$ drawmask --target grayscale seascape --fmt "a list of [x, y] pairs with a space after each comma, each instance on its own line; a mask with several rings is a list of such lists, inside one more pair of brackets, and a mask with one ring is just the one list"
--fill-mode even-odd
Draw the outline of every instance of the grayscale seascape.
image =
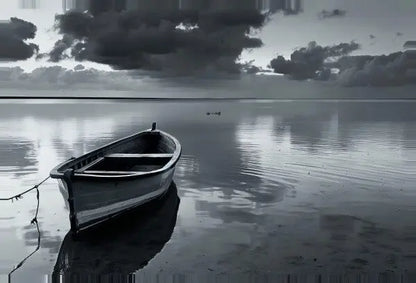
[[0, 283], [361, 283], [416, 283], [416, 0], [4, 0], [0, 1]]
[[[152, 121], [157, 121], [160, 129], [167, 130], [181, 141], [183, 152], [175, 173], [176, 193], [180, 200], [180, 207], [162, 208], [159, 216], [149, 215], [152, 226], [147, 230], [164, 235], [153, 251], [144, 256], [143, 249], [152, 246], [152, 237], [140, 228], [141, 222], [138, 229], [124, 231], [126, 224], [119, 225], [121, 231], [110, 231], [116, 240], [112, 246], [110, 240], [71, 251], [82, 251], [77, 260], [90, 255], [103, 274], [114, 272], [122, 266], [131, 268], [139, 278], [177, 274], [186, 279], [188, 275], [221, 276], [286, 274], [354, 274], [360, 271], [379, 279], [380, 274], [394, 278], [411, 278], [416, 262], [415, 188], [416, 178], [416, 103], [411, 101], [249, 101], [205, 102], [67, 100], [5, 100], [0, 102], [0, 163], [1, 197], [12, 195], [30, 187], [48, 175], [51, 168], [73, 156], [78, 156], [114, 140], [150, 127]], [[69, 229], [68, 212], [55, 180], [48, 180], [40, 189], [39, 225], [41, 238], [40, 249], [19, 269], [12, 274], [13, 282], [46, 282], [53, 272], [64, 239]], [[28, 254], [36, 248], [38, 235], [35, 225], [29, 224], [36, 209], [36, 193], [32, 192], [16, 202], [0, 202], [0, 273], [6, 283], [8, 273]], [[99, 249], [102, 245], [104, 255], [98, 256], [88, 249]], [[162, 209], [172, 209], [166, 220]], [[119, 259], [122, 251], [130, 255]]]

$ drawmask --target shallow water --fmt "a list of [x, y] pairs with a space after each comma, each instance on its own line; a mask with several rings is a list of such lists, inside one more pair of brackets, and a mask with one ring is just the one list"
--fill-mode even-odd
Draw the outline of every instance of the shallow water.
[[[187, 276], [204, 274], [206, 280], [215, 276], [245, 276], [249, 274], [307, 276], [367, 273], [369, 282], [381, 275], [410, 281], [416, 269], [416, 189], [416, 102], [404, 101], [351, 102], [321, 101], [308, 102], [282, 101], [173, 102], [119, 101], [65, 101], [41, 100], [26, 101], [2, 100], [0, 106], [0, 198], [9, 196], [26, 189], [47, 176], [51, 168], [72, 156], [77, 156], [109, 142], [149, 127], [152, 121], [158, 121], [158, 127], [177, 137], [183, 146], [183, 154], [175, 173], [175, 182], [180, 200], [179, 209], [168, 212], [167, 219], [176, 216], [175, 222], [165, 220], [166, 214], [149, 215], [150, 226], [132, 221], [131, 225], [144, 225], [145, 229], [114, 231], [116, 240], [109, 246], [100, 242], [91, 244], [96, 250], [88, 251], [89, 245], [83, 246], [80, 254], [73, 248], [74, 258], [95, 260], [103, 273], [124, 271], [120, 267], [131, 267], [128, 272], [136, 271], [136, 279], [176, 274], [179, 282], [191, 282]], [[40, 189], [39, 225], [41, 233], [40, 249], [12, 274], [12, 282], [49, 282], [60, 251], [66, 247], [62, 242], [69, 229], [68, 212], [55, 180], [48, 180]], [[0, 202], [0, 280], [7, 280], [7, 275], [22, 259], [36, 248], [38, 235], [35, 225], [30, 224], [36, 208], [36, 193], [32, 192], [17, 202]], [[152, 242], [152, 235], [169, 231], [166, 241]], [[221, 115], [207, 115], [208, 112], [221, 112]], [[127, 241], [129, 237], [143, 241]], [[152, 250], [146, 245], [157, 245]]]

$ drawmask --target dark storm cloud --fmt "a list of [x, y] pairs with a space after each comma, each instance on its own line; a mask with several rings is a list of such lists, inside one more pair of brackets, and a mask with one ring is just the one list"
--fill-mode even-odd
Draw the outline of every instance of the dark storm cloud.
[[187, 10], [116, 11], [101, 12], [95, 14], [75, 12], [70, 12], [56, 17], [56, 26], [63, 37], [55, 46], [49, 55], [51, 61], [58, 61], [64, 58], [67, 54], [79, 61], [87, 60], [110, 65], [115, 69], [138, 69], [164, 71], [169, 73], [182, 74], [208, 70], [230, 72], [239, 72], [240, 66], [236, 61], [244, 49], [261, 47], [262, 43], [260, 39], [248, 36], [251, 28], [261, 28], [267, 16], [254, 9], [226, 10], [211, 10], [207, 11]]
[[[271, 61], [270, 65], [276, 73], [288, 75], [290, 78], [298, 80], [312, 79], [319, 80], [327, 80], [334, 79], [340, 84], [344, 86], [399, 86], [409, 84], [416, 84], [416, 51], [410, 50], [403, 52], [398, 52], [387, 55], [373, 56], [368, 55], [358, 56], [349, 56], [349, 54], [359, 48], [359, 44], [354, 42], [322, 47], [311, 41], [307, 47], [299, 49], [292, 53], [290, 60], [286, 60], [283, 56], [279, 56]], [[331, 69], [338, 70], [338, 74], [332, 74]]]
[[346, 15], [346, 11], [345, 10], [335, 9], [331, 11], [323, 10], [318, 14], [318, 15], [320, 19], [335, 18], [344, 17]]
[[66, 35], [64, 35], [62, 39], [58, 40], [55, 44], [52, 50], [49, 54], [49, 61], [53, 62], [57, 62], [63, 59], [68, 58], [68, 55], [64, 54], [64, 51], [70, 48], [73, 43], [73, 39], [72, 36]]
[[307, 47], [302, 48], [295, 51], [291, 54], [291, 60], [286, 60], [283, 56], [279, 56], [270, 62], [270, 67], [277, 73], [288, 75], [291, 79], [302, 80], [308, 79], [327, 80], [330, 78], [331, 72], [329, 68], [325, 66], [326, 59], [334, 58], [346, 55], [360, 48], [360, 45], [354, 42], [346, 43], [341, 43], [337, 45], [323, 47], [314, 42], [310, 42]]
[[338, 82], [345, 86], [397, 86], [409, 84], [416, 84], [416, 53], [411, 51], [399, 52], [387, 55], [375, 56], [356, 56], [341, 58], [336, 64], [340, 71]]
[[30, 43], [26, 43], [25, 40], [34, 38], [37, 30], [36, 26], [33, 24], [17, 18], [11, 18], [10, 21], [4, 22], [0, 22], [0, 60], [12, 61], [23, 60], [27, 59], [31, 57], [38, 52], [39, 48], [36, 44]]
[[85, 69], [85, 66], [81, 65], [83, 64], [79, 64], [74, 67], [74, 71], [80, 71]]

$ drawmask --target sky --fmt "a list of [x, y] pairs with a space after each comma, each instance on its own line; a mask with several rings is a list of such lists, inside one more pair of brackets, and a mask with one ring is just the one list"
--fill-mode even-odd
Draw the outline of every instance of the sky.
[[[284, 16], [280, 14], [274, 16], [273, 21], [265, 26], [261, 34], [264, 43], [264, 47], [254, 51], [250, 55], [262, 65], [267, 64], [276, 53], [289, 57], [293, 49], [304, 46], [311, 41], [316, 41], [322, 45], [330, 45], [354, 40], [360, 44], [362, 48], [354, 54], [366, 54], [373, 55], [386, 54], [403, 50], [404, 41], [416, 39], [416, 1], [409, 0], [312, 0], [304, 2], [304, 13], [294, 16]], [[329, 10], [339, 9], [347, 11], [345, 17], [328, 18], [323, 20], [316, 15], [324, 9]], [[370, 35], [376, 36], [371, 40]], [[403, 34], [398, 37], [397, 32]]]
[[[160, 45], [165, 45], [162, 50], [157, 50], [154, 55], [142, 58], [134, 66], [129, 63], [140, 55], [136, 53], [125, 60], [129, 62], [121, 62], [114, 58], [114, 52], [122, 53], [126, 50], [108, 50], [108, 41], [115, 44], [117, 40], [108, 36], [103, 40], [99, 36], [88, 34], [87, 55], [79, 51], [78, 58], [82, 58], [82, 65], [105, 71], [116, 69], [139, 69], [144, 68], [152, 70], [179, 68], [187, 57], [182, 54], [175, 56], [165, 55], [171, 51], [166, 49], [171, 44], [178, 44], [171, 48], [184, 48], [186, 54], [195, 53], [196, 59], [183, 64], [183, 68], [196, 69], [200, 67], [195, 61], [208, 66], [212, 60], [216, 68], [229, 71], [233, 68], [231, 61], [248, 62], [265, 69], [275, 57], [281, 55], [288, 61], [295, 50], [307, 46], [309, 42], [315, 41], [319, 47], [331, 46], [342, 43], [357, 42], [360, 47], [341, 55], [382, 55], [404, 50], [402, 45], [409, 40], [416, 40], [416, 1], [410, 0], [299, 0], [301, 4], [298, 11], [278, 11], [270, 15], [260, 28], [250, 17], [236, 17], [236, 13], [228, 15], [229, 19], [242, 21], [243, 29], [238, 29], [222, 18], [216, 27], [212, 22], [220, 18], [213, 15], [205, 29], [217, 29], [216, 33], [220, 34], [222, 29], [227, 32], [214, 38], [210, 32], [202, 34], [195, 33], [191, 36], [176, 38], [172, 41], [156, 38]], [[58, 23], [54, 16], [64, 13], [63, 1], [53, 0], [7, 0], [0, 4], [0, 21], [4, 23], [14, 17], [33, 23], [38, 28], [34, 39], [23, 39], [39, 46], [39, 54], [45, 54], [42, 58], [13, 61], [0, 59], [0, 67], [8, 67], [19, 66], [28, 72], [43, 66], [58, 66], [72, 68], [80, 63], [72, 57], [58, 56], [56, 62], [50, 62], [48, 54], [63, 34], [74, 37], [73, 30], [64, 28], [64, 20], [71, 21], [65, 17]], [[241, 6], [238, 1], [210, 0], [218, 6], [237, 11]], [[196, 41], [201, 44], [200, 48], [214, 48], [216, 53], [206, 57], [201, 52], [194, 52], [191, 41]], [[293, 68], [286, 72], [287, 65], [292, 64], [293, 60], [282, 63], [284, 68], [279, 65], [274, 72], [293, 75]], [[250, 27], [250, 36], [259, 39], [260, 44], [255, 40], [248, 42], [243, 31], [244, 27]], [[149, 29], [140, 34], [137, 30], [140, 39], [152, 37], [154, 44], [153, 30]], [[119, 41], [137, 47], [139, 43], [131, 40], [131, 34]], [[156, 0], [158, 7], [168, 7], [173, 0]], [[228, 37], [228, 42], [212, 47], [213, 42]], [[263, 7], [270, 7], [267, 5], [280, 0], [262, 0]], [[81, 35], [76, 35], [69, 44], [75, 44]], [[178, 0], [183, 6], [190, 5], [188, 0]], [[65, 0], [68, 8], [77, 0]], [[163, 29], [164, 19], [162, 19], [157, 29]], [[111, 25], [102, 30], [97, 29], [97, 33], [105, 32]], [[101, 56], [103, 52], [110, 52], [112, 56]], [[296, 0], [285, 0], [293, 2], [290, 7], [294, 9]], [[142, 51], [155, 46], [141, 46]], [[325, 72], [320, 66], [316, 66], [318, 72]], [[144, 0], [115, 0], [132, 2]], [[195, 0], [194, 3], [201, 2], [209, 0]], [[251, 0], [259, 4], [260, 0]], [[72, 19], [74, 24], [80, 21]], [[192, 24], [201, 25], [201, 21]], [[330, 55], [323, 55], [325, 60]], [[120, 33], [120, 29], [113, 32]], [[101, 53], [97, 54], [99, 48]]]

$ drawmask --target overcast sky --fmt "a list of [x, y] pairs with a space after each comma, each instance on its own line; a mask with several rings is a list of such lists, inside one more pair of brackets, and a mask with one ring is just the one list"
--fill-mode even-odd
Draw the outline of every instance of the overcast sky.
[[[368, 54], [372, 55], [389, 53], [402, 50], [403, 43], [408, 40], [416, 40], [416, 0], [307, 0], [303, 5], [303, 12], [296, 15], [284, 15], [280, 13], [275, 14], [257, 35], [262, 39], [264, 46], [250, 51], [244, 51], [242, 55], [242, 61], [255, 60], [256, 64], [266, 66], [275, 55], [280, 54], [288, 58], [295, 48], [305, 46], [308, 42], [315, 40], [321, 45], [330, 45], [342, 42], [349, 42], [354, 40], [362, 45], [361, 49], [352, 54]], [[60, 37], [53, 28], [55, 15], [63, 12], [62, 1], [54, 0], [35, 0], [37, 4], [35, 9], [25, 8], [21, 4], [25, 2], [32, 3], [32, 1], [18, 0], [0, 1], [0, 20], [7, 20], [11, 17], [17, 17], [35, 24], [38, 29], [35, 40], [29, 41], [39, 45], [41, 53], [50, 51], [54, 44]], [[46, 64], [52, 65], [52, 63], [46, 63], [46, 59], [39, 61], [30, 59], [25, 61], [9, 62], [0, 62], [0, 66], [21, 66], [27, 71]], [[331, 11], [335, 9], [345, 10], [345, 16], [330, 17], [323, 19], [317, 15], [323, 10]], [[79, 63], [65, 60], [56, 64], [68, 67], [74, 66]], [[106, 65], [100, 65], [96, 63], [88, 63], [84, 65], [98, 67], [105, 70], [111, 69]]]
[[[273, 21], [264, 27], [262, 34], [264, 47], [255, 51], [248, 55], [259, 61], [260, 64], [268, 63], [270, 58], [274, 56], [276, 52], [287, 57], [292, 53], [295, 48], [304, 46], [309, 42], [315, 40], [321, 45], [331, 45], [354, 40], [361, 45], [361, 49], [353, 54], [367, 54], [371, 55], [386, 54], [402, 50], [403, 43], [407, 40], [416, 39], [416, 1], [411, 0], [310, 0], [304, 2], [304, 13], [294, 16], [284, 16], [280, 14], [273, 17]], [[328, 10], [339, 9], [347, 11], [345, 16], [324, 19], [320, 19], [317, 14], [324, 9]], [[370, 34], [376, 38], [371, 39]]]

